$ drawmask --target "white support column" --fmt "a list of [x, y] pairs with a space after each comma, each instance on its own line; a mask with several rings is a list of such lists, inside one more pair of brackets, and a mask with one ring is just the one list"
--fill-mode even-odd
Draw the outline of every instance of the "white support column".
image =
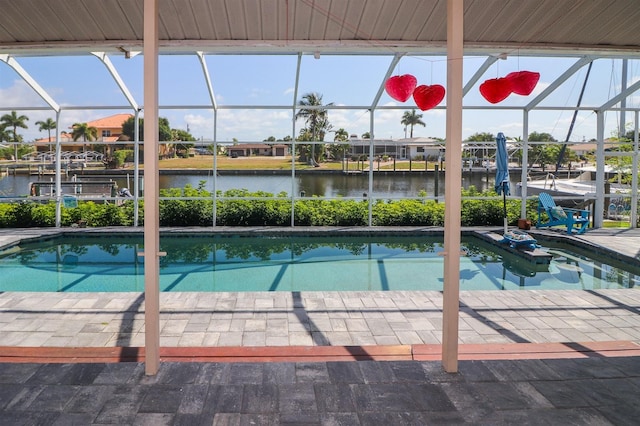
[[139, 158], [140, 144], [139, 135], [140, 137], [139, 126], [139, 120], [140, 110], [139, 108], [135, 110], [134, 119], [134, 183], [133, 187], [134, 191], [134, 225], [136, 228], [139, 224], [139, 216], [140, 186], [140, 163]]
[[212, 193], [213, 201], [213, 207], [212, 226], [216, 228], [217, 220], [217, 192], [218, 184], [217, 180], [218, 172], [218, 167], [217, 163], [218, 159], [218, 152], [217, 129], [217, 125], [218, 111], [216, 106], [213, 111], [213, 174], [213, 189]]
[[144, 242], [145, 260], [144, 264], [145, 278], [145, 372], [148, 376], [157, 374], [159, 367], [159, 349], [160, 345], [159, 322], [159, 193], [158, 158], [159, 149], [158, 142], [159, 127], [158, 118], [158, 14], [158, 0], [144, 0], [144, 27], [143, 31], [144, 43], [143, 49], [144, 59], [143, 71], [144, 75], [144, 154], [145, 207], [144, 218]]
[[292, 113], [292, 139], [291, 152], [292, 156], [291, 161], [291, 227], [295, 227], [295, 201], [298, 194], [295, 193], [295, 166], [296, 144], [295, 145], [296, 137], [296, 112], [300, 75], [302, 55], [300, 52], [297, 57], [296, 74], [293, 94]]
[[464, 0], [447, 0], [447, 84], [446, 137], [446, 172], [445, 195], [444, 266], [443, 324], [442, 361], [445, 372], [454, 373], [458, 371], [458, 346], [460, 251], [461, 229], [460, 223], [461, 217], [462, 141], [463, 58], [463, 22]]
[[523, 110], [523, 120], [522, 155], [522, 159], [521, 186], [521, 218], [526, 218], [527, 190], [528, 166], [528, 144], [529, 122], [529, 110]]
[[56, 199], [56, 208], [55, 227], [61, 227], [62, 202], [61, 193], [62, 192], [61, 185], [61, 175], [60, 171], [61, 155], [60, 130], [60, 113], [59, 109], [56, 113], [56, 127], [55, 131], [56, 143], [55, 141], [56, 152], [55, 156], [56, 160], [56, 167], [55, 171], [56, 175], [56, 184], [55, 182], [57, 198]]
[[634, 117], [634, 137], [632, 157], [632, 182], [631, 203], [630, 228], [636, 228], [638, 210], [637, 212], [638, 202], [638, 173], [639, 139], [639, 125], [638, 121], [640, 117], [640, 112], [635, 110]]
[[605, 166], [604, 143], [604, 110], [602, 109], [596, 111], [597, 127], [596, 169], [596, 196], [594, 210], [594, 228], [601, 228], [603, 224], [604, 204], [605, 197], [604, 193], [605, 181]]
[[369, 112], [370, 116], [370, 127], [369, 150], [369, 164], [368, 187], [368, 191], [367, 195], [368, 203], [368, 226], [372, 226], [373, 188], [374, 159], [375, 152], [374, 123], [374, 110], [370, 108]]
[[212, 201], [213, 205], [212, 220], [212, 226], [216, 228], [217, 216], [217, 176], [218, 172], [217, 167], [217, 162], [218, 158], [217, 153], [218, 148], [217, 139], [217, 116], [218, 108], [212, 83], [205, 57], [204, 52], [196, 52], [202, 69], [209, 96], [213, 111], [214, 126], [213, 127], [213, 165], [212, 163], [213, 171], [213, 182]]

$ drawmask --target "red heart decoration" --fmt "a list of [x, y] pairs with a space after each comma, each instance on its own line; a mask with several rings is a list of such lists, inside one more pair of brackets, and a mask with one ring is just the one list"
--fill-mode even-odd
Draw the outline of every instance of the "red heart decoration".
[[526, 96], [530, 94], [534, 89], [538, 82], [540, 77], [540, 73], [536, 72], [526, 71], [520, 71], [518, 72], [514, 72], [507, 74], [505, 78], [511, 81], [512, 91], [517, 94]]
[[490, 79], [481, 84], [479, 88], [480, 92], [485, 99], [491, 103], [497, 103], [507, 98], [512, 91], [511, 82], [508, 78], [498, 78], [496, 79]]
[[412, 75], [406, 74], [404, 75], [391, 77], [386, 81], [385, 88], [390, 97], [401, 102], [404, 102], [410, 98], [417, 84], [417, 79]]
[[421, 85], [416, 88], [413, 92], [413, 97], [415, 102], [419, 109], [423, 111], [431, 109], [438, 105], [443, 99], [445, 95], [445, 88], [441, 85]]

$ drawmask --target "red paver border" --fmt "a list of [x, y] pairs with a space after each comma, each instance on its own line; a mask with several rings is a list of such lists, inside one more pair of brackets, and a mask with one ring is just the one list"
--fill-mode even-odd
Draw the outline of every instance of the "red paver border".
[[[311, 362], [372, 360], [377, 361], [437, 361], [442, 359], [442, 346], [437, 344], [425, 345], [342, 346], [223, 347], [160, 347], [160, 359], [164, 362]], [[569, 358], [640, 356], [640, 345], [631, 341], [612, 341], [610, 342], [524, 343], [502, 344], [460, 344], [458, 358], [461, 360], [508, 360]], [[0, 347], [0, 362], [27, 363], [89, 363], [144, 362], [146, 350], [142, 347]]]

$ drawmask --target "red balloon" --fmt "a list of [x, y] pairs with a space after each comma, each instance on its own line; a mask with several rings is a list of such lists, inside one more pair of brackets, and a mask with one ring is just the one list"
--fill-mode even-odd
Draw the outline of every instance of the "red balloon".
[[385, 88], [390, 97], [401, 102], [404, 102], [410, 98], [417, 84], [417, 79], [412, 75], [406, 74], [404, 75], [391, 77], [386, 81]]
[[511, 83], [509, 79], [505, 78], [498, 78], [496, 79], [490, 79], [481, 84], [479, 88], [480, 92], [485, 99], [491, 103], [496, 103], [500, 102], [505, 99], [511, 94], [512, 90]]
[[416, 88], [413, 92], [413, 97], [415, 102], [419, 109], [423, 111], [431, 109], [438, 105], [443, 99], [445, 95], [445, 88], [441, 85], [421, 85]]
[[526, 96], [530, 94], [534, 89], [538, 82], [540, 77], [540, 73], [536, 72], [526, 71], [520, 71], [518, 72], [514, 72], [507, 74], [505, 78], [509, 80], [511, 83], [513, 93]]

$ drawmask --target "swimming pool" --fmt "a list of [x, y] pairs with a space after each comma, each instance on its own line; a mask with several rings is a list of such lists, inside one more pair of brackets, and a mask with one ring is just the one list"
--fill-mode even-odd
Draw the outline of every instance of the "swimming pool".
[[[160, 259], [160, 291], [213, 292], [278, 291], [344, 291], [443, 290], [443, 240], [441, 236], [399, 236], [273, 235], [245, 236], [200, 233], [161, 236], [160, 247], [168, 254]], [[45, 238], [17, 245], [0, 252], [0, 291], [75, 292], [140, 292], [144, 290], [144, 259], [137, 254], [143, 251], [143, 235], [102, 235], [80, 234]], [[545, 249], [554, 257], [549, 265], [534, 265], [478, 238], [465, 236], [461, 242], [466, 255], [461, 257], [460, 282], [462, 290], [585, 289], [632, 288], [640, 284], [640, 268], [623, 267], [605, 259], [591, 258], [558, 244], [545, 244]]]

